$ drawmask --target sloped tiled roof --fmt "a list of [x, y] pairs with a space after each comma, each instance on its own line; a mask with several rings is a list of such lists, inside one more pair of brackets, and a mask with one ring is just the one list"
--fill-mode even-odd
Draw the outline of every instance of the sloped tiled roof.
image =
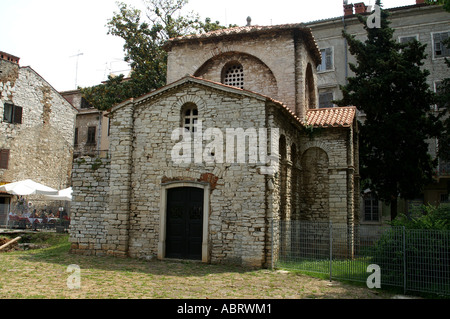
[[306, 122], [305, 124], [309, 126], [320, 127], [350, 127], [352, 124], [356, 114], [356, 108], [352, 106], [353, 107], [335, 107], [331, 108], [311, 109], [307, 111]]
[[300, 118], [286, 105], [282, 102], [265, 95], [251, 91], [227, 85], [214, 81], [188, 75], [181, 79], [137, 98], [132, 98], [124, 101], [116, 105], [108, 110], [109, 113], [114, 112], [128, 104], [141, 103], [149, 99], [155, 98], [160, 94], [174, 88], [189, 82], [194, 83], [201, 84], [233, 93], [241, 94], [271, 102], [278, 106], [279, 109], [288, 114], [296, 122], [303, 126], [309, 126], [329, 128], [334, 127], [351, 127], [356, 114], [356, 108], [352, 106], [350, 107], [341, 107], [314, 109], [308, 109], [305, 121]]
[[310, 27], [302, 23], [296, 23], [292, 24], [288, 24], [265, 26], [253, 25], [249, 26], [235, 27], [213, 31], [205, 33], [186, 35], [169, 39], [164, 45], [165, 50], [169, 50], [173, 44], [186, 42], [194, 40], [201, 40], [214, 39], [222, 37], [239, 35], [250, 34], [261, 34], [282, 31], [289, 31], [296, 30], [301, 31], [304, 36], [305, 34], [306, 43], [309, 49], [313, 51], [314, 57], [317, 63], [321, 63], [321, 54], [313, 35]]

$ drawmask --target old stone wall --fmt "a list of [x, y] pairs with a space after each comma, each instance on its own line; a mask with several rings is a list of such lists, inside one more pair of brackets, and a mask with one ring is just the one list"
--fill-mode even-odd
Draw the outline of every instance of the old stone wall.
[[74, 253], [88, 255], [107, 255], [110, 251], [110, 246], [115, 243], [111, 241], [108, 231], [109, 222], [111, 218], [108, 207], [109, 191], [110, 163], [109, 159], [85, 157], [81, 157], [74, 161], [72, 175], [73, 199], [71, 203], [71, 217], [70, 232], [71, 252]]
[[[210, 212], [208, 230], [209, 251], [211, 263], [234, 262], [249, 265], [261, 265], [264, 259], [265, 225], [265, 176], [258, 174], [258, 166], [244, 163], [227, 163], [226, 158], [223, 164], [194, 163], [174, 164], [171, 158], [171, 151], [176, 143], [171, 139], [172, 131], [180, 127], [180, 115], [183, 105], [188, 102], [193, 103], [198, 107], [199, 119], [202, 123], [203, 131], [209, 128], [216, 128], [222, 131], [224, 144], [226, 141], [226, 128], [262, 128], [265, 124], [265, 102], [253, 99], [194, 86], [185, 87], [176, 92], [137, 107], [134, 116], [134, 132], [132, 178], [131, 182], [132, 188], [130, 214], [130, 255], [137, 256], [144, 254], [156, 254], [159, 237], [161, 182], [200, 181], [206, 173], [213, 177], [210, 189]], [[163, 122], [159, 121], [160, 117], [168, 120]], [[119, 118], [123, 118], [121, 114], [114, 114]], [[204, 141], [203, 149], [207, 146]]]
[[221, 83], [222, 81], [224, 69], [231, 63], [237, 62], [243, 67], [244, 73], [244, 88], [251, 91], [260, 93], [272, 97], [270, 98], [278, 99], [278, 87], [277, 82], [272, 72], [262, 61], [255, 57], [247, 54], [228, 52], [215, 57], [206, 62], [194, 75], [199, 77]]
[[[72, 163], [72, 157], [75, 119], [77, 111], [56, 91], [30, 67], [20, 67], [9, 62], [1, 60], [0, 65], [2, 72], [0, 76], [0, 115], [2, 119], [0, 126], [0, 149], [10, 149], [8, 170], [0, 170], [0, 180], [10, 182], [28, 178], [36, 180], [54, 188], [61, 189], [69, 186]], [[12, 103], [22, 108], [22, 124], [3, 122], [4, 107], [5, 103]]]
[[274, 218], [282, 220], [303, 220], [327, 222], [331, 221], [338, 224], [351, 224], [355, 221], [354, 210], [358, 203], [354, 191], [357, 182], [357, 157], [355, 151], [356, 143], [354, 139], [353, 128], [322, 128], [306, 129], [293, 120], [287, 121], [287, 117], [275, 109], [269, 113], [269, 126], [280, 128], [280, 141], [279, 150], [280, 158], [279, 174], [273, 179], [274, 187], [272, 198]]
[[[168, 60], [168, 67], [167, 82], [170, 83], [179, 79], [187, 74], [193, 75], [203, 71], [205, 65], [229, 53], [238, 53], [250, 56], [256, 58], [271, 71], [276, 82], [278, 90], [276, 98], [284, 103], [288, 106], [295, 112], [296, 108], [301, 109], [295, 105], [302, 102], [296, 98], [296, 89], [295, 82], [303, 89], [303, 85], [298, 83], [303, 80], [296, 77], [295, 65], [296, 61], [296, 44], [292, 32], [281, 32], [272, 34], [258, 35], [243, 35], [238, 38], [224, 38], [219, 42], [201, 42], [197, 43], [193, 42], [188, 45], [174, 45], [169, 53]], [[257, 94], [266, 92], [256, 90]], [[248, 88], [244, 84], [244, 89]]]

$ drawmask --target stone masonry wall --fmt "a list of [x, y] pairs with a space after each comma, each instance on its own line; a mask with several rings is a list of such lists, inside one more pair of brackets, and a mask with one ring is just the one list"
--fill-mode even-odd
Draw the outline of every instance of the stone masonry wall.
[[229, 62], [239, 62], [242, 66], [244, 70], [244, 89], [266, 95], [274, 99], [278, 99], [278, 87], [277, 82], [271, 70], [261, 61], [257, 58], [246, 54], [229, 52], [213, 58], [206, 62], [201, 69], [196, 72], [195, 76], [210, 80], [217, 82], [222, 82], [223, 73], [223, 69], [227, 66]]
[[108, 208], [109, 188], [110, 164], [109, 159], [99, 158], [82, 157], [75, 160], [74, 162], [72, 174], [73, 199], [71, 203], [71, 217], [70, 232], [71, 252], [74, 253], [88, 255], [107, 255], [110, 251], [110, 246], [114, 242], [110, 242], [108, 236], [108, 228], [110, 217]]
[[[9, 149], [10, 153], [8, 169], [0, 169], [0, 180], [10, 182], [29, 178], [54, 188], [61, 189], [69, 186], [72, 163], [72, 156], [75, 121], [77, 110], [73, 107], [68, 102], [31, 68], [27, 67], [22, 68], [7, 61], [1, 60], [0, 65], [1, 72], [0, 79], [0, 115], [3, 119], [0, 123], [0, 149]], [[4, 104], [9, 103], [22, 107], [22, 124], [15, 124], [3, 122]]]
[[[193, 75], [209, 61], [228, 53], [240, 53], [255, 57], [268, 67], [273, 74], [278, 87], [277, 99], [282, 101], [294, 111], [296, 108], [296, 95], [294, 82], [296, 84], [295, 59], [295, 44], [291, 32], [277, 34], [243, 36], [237, 40], [232, 38], [224, 38], [217, 42], [213, 42], [189, 43], [189, 45], [174, 45], [168, 56], [168, 66], [167, 83], [173, 82], [183, 77], [187, 74]], [[247, 88], [244, 83], [245, 90]], [[259, 93], [265, 92], [255, 91]]]
[[[130, 213], [130, 230], [129, 255], [137, 257], [156, 254], [158, 249], [160, 218], [161, 183], [166, 182], [198, 181], [208, 176], [211, 184], [209, 225], [208, 232], [209, 260], [214, 263], [235, 263], [253, 266], [261, 266], [265, 261], [266, 208], [265, 203], [265, 176], [258, 173], [258, 165], [234, 163], [203, 163], [173, 164], [171, 157], [171, 151], [175, 144], [171, 139], [172, 131], [180, 127], [182, 106], [187, 102], [196, 103], [204, 131], [208, 128], [218, 128], [223, 132], [225, 141], [226, 128], [265, 128], [265, 102], [255, 99], [204, 88], [196, 85], [185, 87], [135, 108], [132, 176], [131, 183], [132, 187]], [[125, 118], [124, 110], [119, 110], [112, 120]], [[110, 143], [117, 144], [113, 137]]]

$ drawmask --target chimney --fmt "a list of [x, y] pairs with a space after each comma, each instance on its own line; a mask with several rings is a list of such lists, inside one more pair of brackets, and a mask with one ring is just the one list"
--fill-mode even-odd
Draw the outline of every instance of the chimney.
[[3, 60], [11, 62], [16, 64], [20, 64], [19, 63], [20, 58], [4, 52], [0, 51], [0, 60]]
[[344, 16], [354, 15], [353, 14], [353, 4], [347, 4], [345, 1], [344, 4]]
[[366, 12], [367, 10], [366, 6], [365, 6], [364, 2], [359, 2], [361, 3], [357, 3], [354, 5], [355, 9], [355, 14], [362, 14]]

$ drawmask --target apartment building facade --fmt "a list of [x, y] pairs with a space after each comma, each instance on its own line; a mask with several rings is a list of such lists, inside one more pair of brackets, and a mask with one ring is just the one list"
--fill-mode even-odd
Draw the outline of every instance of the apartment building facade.
[[105, 116], [106, 112], [99, 110], [88, 103], [79, 90], [73, 90], [69, 91], [64, 91], [60, 93], [64, 98], [77, 108], [79, 112], [76, 117], [76, 121], [74, 133], [74, 157], [76, 158], [82, 156], [96, 156], [105, 157], [108, 155], [109, 143], [109, 118]]
[[[349, 67], [349, 63], [356, 63], [356, 59], [350, 54], [348, 46], [342, 35], [343, 30], [363, 41], [366, 37], [366, 32], [355, 14], [369, 14], [373, 9], [362, 2], [351, 4], [344, 2], [344, 12], [343, 16], [308, 23], [318, 44], [322, 57], [322, 62], [318, 69], [317, 75], [319, 107], [324, 108], [335, 106], [332, 101], [342, 98], [341, 85], [345, 85], [348, 78], [354, 75]], [[401, 7], [387, 9], [390, 14], [391, 27], [395, 30], [394, 37], [400, 42], [407, 42], [414, 39], [426, 45], [426, 52], [427, 56], [423, 67], [431, 71], [427, 81], [433, 91], [438, 91], [442, 80], [450, 77], [450, 70], [445, 63], [445, 58], [450, 56], [450, 52], [442, 42], [450, 37], [450, 13], [445, 11], [442, 6], [425, 4], [423, 0], [417, 0], [415, 4]], [[412, 201], [404, 202], [399, 202], [400, 211], [407, 212], [412, 206], [429, 203], [436, 204], [448, 201], [450, 174], [450, 164], [440, 160], [436, 173], [434, 183], [427, 186], [422, 197]], [[391, 217], [389, 207], [378, 201], [369, 190], [365, 190], [361, 200], [361, 223], [381, 223]], [[437, 140], [429, 140], [429, 150], [431, 155], [436, 156], [439, 144]], [[358, 113], [359, 119], [363, 120], [364, 114]]]

